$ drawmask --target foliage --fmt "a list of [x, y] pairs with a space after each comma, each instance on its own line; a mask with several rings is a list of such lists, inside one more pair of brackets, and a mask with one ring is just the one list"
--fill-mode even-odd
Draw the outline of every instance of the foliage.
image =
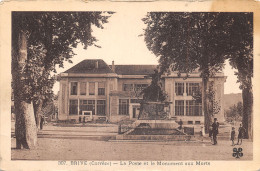
[[[214, 88], [214, 83], [215, 82], [211, 81], [209, 83], [208, 93], [207, 91], [207, 96], [209, 100], [209, 106], [210, 106], [208, 110], [211, 115], [212, 116], [219, 113], [221, 109], [221, 107], [218, 100], [216, 98], [216, 90]], [[202, 101], [202, 94], [201, 87], [199, 87], [199, 89], [193, 93], [192, 97], [196, 102], [201, 103]]]
[[146, 45], [159, 59], [162, 72], [171, 70], [180, 72], [189, 73], [198, 68], [202, 73], [202, 77], [209, 77], [209, 75], [221, 70], [224, 64], [223, 51], [223, 47], [226, 46], [223, 37], [227, 37], [227, 33], [222, 27], [229, 22], [223, 23], [223, 19], [226, 17], [225, 13], [171, 13], [153, 12], [147, 14], [146, 18], [142, 19], [147, 26], [144, 33]]
[[246, 130], [245, 138], [253, 138], [253, 127], [252, 129], [253, 122], [253, 95], [252, 88], [253, 66], [253, 13], [237, 13], [240, 15], [236, 15], [232, 13], [233, 14], [229, 16], [232, 18], [232, 24], [229, 30], [229, 35], [230, 35], [228, 44], [228, 48], [227, 52], [231, 66], [239, 70], [234, 74], [237, 75], [238, 81], [242, 90], [243, 104], [243, 121], [242, 119], [243, 126]]
[[202, 101], [204, 108], [204, 117], [205, 131], [208, 132], [211, 119], [209, 118], [213, 115], [209, 109], [210, 104], [208, 94], [207, 96], [208, 88], [208, 83], [209, 77], [222, 70], [225, 60], [224, 56], [226, 43], [224, 38], [227, 36], [227, 32], [222, 28], [226, 26], [231, 22], [225, 20], [226, 13], [182, 13], [172, 13], [168, 12], [164, 13], [160, 12], [153, 12], [147, 14], [146, 18], [142, 19], [147, 26], [144, 34], [147, 47], [151, 51], [159, 58], [161, 72], [179, 71], [178, 72], [179, 77], [181, 73], [186, 73], [188, 78], [190, 73], [197, 69], [201, 72], [203, 93]]
[[207, 94], [207, 95], [209, 99], [209, 105], [210, 105], [209, 109], [209, 113], [213, 116], [214, 114], [218, 114], [220, 111], [221, 107], [218, 100], [216, 98], [216, 90], [214, 88], [214, 83], [212, 80], [209, 85], [209, 90]]
[[67, 61], [71, 62], [70, 58], [72, 58], [74, 54], [73, 49], [81, 42], [85, 48], [92, 45], [98, 46], [94, 43], [97, 41], [91, 34], [92, 31], [91, 24], [99, 28], [103, 28], [102, 24], [106, 23], [109, 16], [107, 15], [103, 15], [102, 12], [13, 12], [12, 15], [12, 43], [13, 41], [12, 47], [14, 48], [18, 38], [18, 34], [20, 30], [26, 32], [28, 45], [27, 44], [28, 58], [26, 62], [26, 72], [25, 79], [27, 83], [23, 90], [21, 97], [23, 97], [27, 100], [31, 100], [36, 101], [40, 99], [45, 99], [52, 98], [53, 94], [52, 89], [54, 82], [54, 77], [51, 77], [51, 72], [56, 72], [55, 66], [63, 67], [63, 62]]
[[44, 102], [48, 100], [53, 98], [53, 92], [51, 88], [52, 88], [55, 80], [53, 76], [51, 78], [50, 73], [50, 71], [46, 71], [44, 67], [44, 60], [46, 57], [47, 50], [45, 49], [44, 45], [40, 43], [40, 44], [33, 46], [32, 44], [28, 49], [28, 55], [29, 57], [27, 61], [27, 70], [26, 72], [31, 74], [27, 74], [27, 79], [29, 84], [30, 89], [27, 93], [31, 95], [30, 98], [31, 98], [37, 103], [39, 99], [43, 100]]
[[199, 88], [195, 91], [194, 91], [192, 95], [192, 99], [196, 101], [198, 103], [202, 103], [202, 89], [200, 85]]
[[63, 62], [67, 61], [71, 62], [70, 58], [74, 55], [73, 50], [80, 41], [86, 48], [91, 45], [95, 45], [96, 40], [91, 34], [91, 25], [97, 26], [99, 28], [103, 28], [102, 24], [106, 23], [108, 16], [102, 15], [102, 12], [12, 12], [12, 86], [14, 94], [14, 102], [16, 118], [15, 128], [16, 140], [16, 148], [34, 148], [37, 144], [37, 131], [36, 127], [39, 119], [38, 115], [42, 112], [42, 106], [46, 107], [43, 109], [48, 109], [47, 103], [53, 95], [52, 88], [55, 79], [51, 76], [51, 72], [56, 72], [55, 66], [63, 67]]
[[243, 15], [235, 15], [233, 14], [229, 17], [232, 17], [232, 26], [231, 26], [229, 31], [230, 36], [228, 50], [227, 50], [231, 66], [239, 70], [235, 74], [237, 75], [238, 81], [239, 83], [240, 81], [240, 88], [242, 89], [247, 88], [251, 88], [252, 86], [251, 78], [253, 77], [253, 13], [243, 13]]
[[239, 103], [235, 104], [232, 106], [226, 111], [225, 110], [225, 114], [226, 120], [231, 121], [231, 120], [235, 121], [233, 120], [237, 121], [241, 121], [241, 119], [243, 115], [243, 106], [242, 102], [237, 102]]
[[252, 13], [223, 13], [217, 12], [207, 13], [203, 12], [195, 13], [150, 12], [143, 20], [147, 26], [144, 31], [145, 41], [148, 48], [151, 51], [159, 58], [160, 68], [162, 72], [178, 71], [180, 76], [180, 72], [187, 73], [187, 78], [190, 72], [192, 72], [197, 69], [201, 72], [203, 93], [202, 102], [204, 107], [205, 123], [206, 133], [209, 127], [210, 117], [214, 112], [211, 106], [209, 91], [209, 77], [222, 70], [225, 59], [230, 58], [231, 65], [238, 68], [238, 80], [243, 84], [241, 85], [247, 87], [251, 85], [251, 74], [253, 59], [251, 54], [252, 48], [252, 26]]

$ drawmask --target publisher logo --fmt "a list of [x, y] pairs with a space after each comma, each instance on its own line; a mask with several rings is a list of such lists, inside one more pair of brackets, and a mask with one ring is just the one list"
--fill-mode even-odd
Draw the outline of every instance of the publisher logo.
[[243, 156], [242, 150], [244, 149], [241, 148], [233, 148], [233, 157], [239, 158]]

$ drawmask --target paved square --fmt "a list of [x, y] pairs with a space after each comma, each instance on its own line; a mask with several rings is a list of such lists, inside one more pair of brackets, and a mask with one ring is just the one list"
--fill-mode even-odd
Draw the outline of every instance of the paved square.
[[[12, 138], [12, 160], [140, 160], [144, 161], [155, 160], [159, 161], [184, 160], [253, 160], [252, 142], [245, 140], [241, 146], [231, 146], [231, 141], [227, 140], [219, 140], [216, 146], [211, 145], [208, 139], [203, 142], [198, 142], [190, 141], [186, 142], [180, 141], [171, 141], [167, 142], [159, 141], [154, 142], [148, 141], [120, 141], [112, 140], [117, 134], [118, 126], [113, 124], [87, 124], [84, 126], [76, 125], [76, 127], [60, 126], [55, 126], [51, 124], [44, 127], [44, 129], [39, 132], [38, 139], [38, 148], [31, 150], [21, 150], [15, 149], [15, 138]], [[243, 156], [239, 159], [233, 157], [232, 155], [234, 147], [243, 147]]]

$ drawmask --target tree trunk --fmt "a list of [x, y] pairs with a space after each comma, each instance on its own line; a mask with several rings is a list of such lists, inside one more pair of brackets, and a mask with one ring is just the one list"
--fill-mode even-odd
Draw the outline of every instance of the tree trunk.
[[43, 103], [42, 99], [39, 99], [37, 104], [36, 102], [33, 103], [34, 111], [35, 119], [37, 130], [39, 130], [40, 126], [40, 117], [42, 113], [42, 107]]
[[243, 106], [243, 117], [242, 119], [243, 127], [246, 129], [245, 138], [249, 138], [252, 139], [253, 137], [253, 126], [252, 128], [253, 120], [253, 115], [252, 117], [253, 111], [253, 97], [252, 88], [245, 88], [242, 90]]
[[203, 87], [202, 99], [202, 103], [204, 114], [204, 119], [205, 133], [208, 133], [209, 132], [210, 122], [211, 124], [210, 116], [208, 108], [208, 94], [207, 96], [208, 92], [207, 94], [208, 84], [208, 78], [206, 77], [204, 77], [202, 78], [203, 82], [202, 89]]
[[27, 92], [29, 87], [26, 78], [26, 72], [27, 48], [27, 37], [25, 32], [19, 29], [19, 32], [12, 35], [13, 36], [12, 41], [16, 41], [12, 43], [13, 50], [12, 53], [12, 73], [14, 98], [14, 102], [16, 118], [15, 128], [16, 142], [16, 148], [21, 149], [22, 147], [30, 149], [35, 147], [37, 144], [37, 134], [34, 114], [33, 107], [33, 103], [28, 96]]
[[16, 144], [16, 148], [21, 149], [22, 145], [24, 147], [22, 148], [30, 149], [34, 148], [37, 144], [37, 134], [35, 121], [34, 119], [33, 104], [28, 102], [24, 101], [15, 100], [16, 121], [15, 126]]

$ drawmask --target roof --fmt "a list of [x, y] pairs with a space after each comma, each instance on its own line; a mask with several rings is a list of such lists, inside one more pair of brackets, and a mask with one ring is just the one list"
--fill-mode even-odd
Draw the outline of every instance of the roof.
[[155, 69], [156, 69], [157, 65], [115, 65], [115, 72], [120, 75], [146, 75], [153, 74]]
[[[66, 71], [63, 73], [80, 73], [95, 74], [99, 74], [114, 73], [111, 68], [112, 68], [112, 65], [108, 65], [101, 59], [86, 59], [77, 64]], [[146, 75], [153, 74], [155, 69], [156, 69], [157, 65], [115, 65], [115, 73], [121, 75]], [[96, 66], [97, 64], [98, 66], [98, 67]]]
[[[63, 73], [82, 73], [95, 74], [99, 74], [114, 73], [106, 63], [101, 59], [86, 59], [88, 60], [84, 60], [72, 67]], [[98, 65], [98, 67], [95, 66]]]

